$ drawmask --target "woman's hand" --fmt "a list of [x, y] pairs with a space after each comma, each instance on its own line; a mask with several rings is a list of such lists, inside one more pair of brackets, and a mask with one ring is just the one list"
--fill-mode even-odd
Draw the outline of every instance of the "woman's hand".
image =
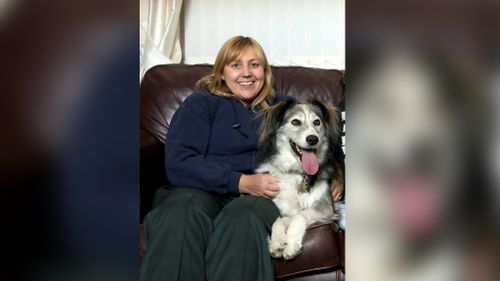
[[332, 198], [334, 201], [338, 201], [341, 199], [343, 191], [344, 191], [344, 185], [342, 181], [333, 179], [335, 180], [332, 180], [330, 188], [331, 192]]
[[242, 193], [246, 193], [271, 199], [277, 196], [279, 192], [278, 182], [277, 177], [266, 173], [259, 173], [252, 175], [242, 175], [240, 179], [239, 186], [239, 191]]

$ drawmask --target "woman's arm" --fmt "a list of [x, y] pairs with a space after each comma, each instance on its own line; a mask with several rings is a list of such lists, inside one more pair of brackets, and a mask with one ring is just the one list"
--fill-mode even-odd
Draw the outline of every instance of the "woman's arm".
[[344, 184], [342, 180], [338, 179], [339, 180], [336, 179], [332, 180], [330, 187], [332, 198], [334, 201], [338, 201], [341, 200], [344, 189]]
[[209, 98], [206, 94], [199, 92], [195, 92], [186, 99], [173, 116], [169, 130], [166, 139], [165, 146], [166, 172], [168, 178], [173, 185], [193, 187], [222, 194], [239, 192], [239, 184], [241, 173], [234, 171], [230, 165], [223, 163], [207, 161], [205, 155], [209, 145], [212, 122], [212, 108]]

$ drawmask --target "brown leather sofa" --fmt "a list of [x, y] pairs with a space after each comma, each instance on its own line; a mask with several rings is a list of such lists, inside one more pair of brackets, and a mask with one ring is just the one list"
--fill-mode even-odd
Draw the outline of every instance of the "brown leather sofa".
[[[186, 97], [193, 91], [196, 81], [211, 70], [212, 65], [193, 65], [171, 64], [156, 66], [148, 70], [141, 82], [140, 93], [141, 112], [140, 121], [141, 134], [140, 151], [140, 213], [141, 223], [144, 217], [151, 207], [154, 194], [157, 188], [169, 183], [165, 174], [164, 143], [171, 119], [175, 111]], [[277, 280], [317, 280], [344, 280], [344, 234], [335, 223], [318, 223], [309, 227], [305, 235], [303, 253], [291, 261], [274, 260]], [[300, 101], [313, 98], [338, 107], [343, 108], [344, 104], [344, 75], [342, 71], [318, 69], [302, 67], [271, 67], [275, 80], [274, 86], [276, 91], [285, 93], [294, 97]], [[141, 224], [141, 247], [140, 255], [141, 259], [147, 249], [143, 239], [143, 228]]]

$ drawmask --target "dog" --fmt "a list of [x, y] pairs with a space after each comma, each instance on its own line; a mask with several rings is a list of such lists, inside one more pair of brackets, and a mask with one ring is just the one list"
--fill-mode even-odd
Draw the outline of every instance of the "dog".
[[322, 221], [328, 221], [338, 218], [334, 211], [330, 190], [330, 181], [343, 176], [343, 156], [341, 145], [339, 118], [335, 108], [330, 108], [315, 100], [302, 104], [292, 101], [282, 102], [261, 112], [263, 116], [261, 130], [259, 152], [259, 165], [256, 172], [267, 172], [278, 177], [280, 192], [273, 200], [280, 211], [280, 217], [273, 223], [271, 235], [268, 240], [270, 254], [275, 258], [294, 259], [301, 251], [303, 237], [308, 226], [315, 222]]
[[[346, 251], [350, 253], [346, 260], [352, 280], [462, 280], [465, 273], [460, 270], [470, 271], [471, 264], [462, 264], [464, 243], [461, 239], [469, 227], [462, 227], [457, 223], [468, 215], [460, 203], [463, 192], [464, 176], [470, 168], [463, 165], [466, 153], [463, 147], [467, 121], [462, 119], [465, 114], [454, 107], [460, 104], [460, 92], [446, 89], [462, 84], [450, 79], [451, 71], [436, 58], [412, 49], [396, 48], [377, 58], [351, 88], [349, 128], [349, 174], [347, 178], [350, 187], [346, 193], [350, 199], [348, 208], [349, 224], [349, 238], [346, 242]], [[473, 199], [469, 205], [478, 205]]]

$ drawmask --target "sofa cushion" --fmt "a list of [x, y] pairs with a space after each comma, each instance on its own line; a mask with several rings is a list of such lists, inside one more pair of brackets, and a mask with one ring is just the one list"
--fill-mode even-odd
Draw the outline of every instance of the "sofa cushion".
[[338, 270], [343, 272], [343, 233], [335, 223], [323, 222], [316, 222], [308, 227], [303, 240], [303, 248], [302, 253], [295, 258], [291, 260], [275, 259], [274, 265], [276, 278], [287, 280], [293, 278], [326, 272], [332, 273]]

